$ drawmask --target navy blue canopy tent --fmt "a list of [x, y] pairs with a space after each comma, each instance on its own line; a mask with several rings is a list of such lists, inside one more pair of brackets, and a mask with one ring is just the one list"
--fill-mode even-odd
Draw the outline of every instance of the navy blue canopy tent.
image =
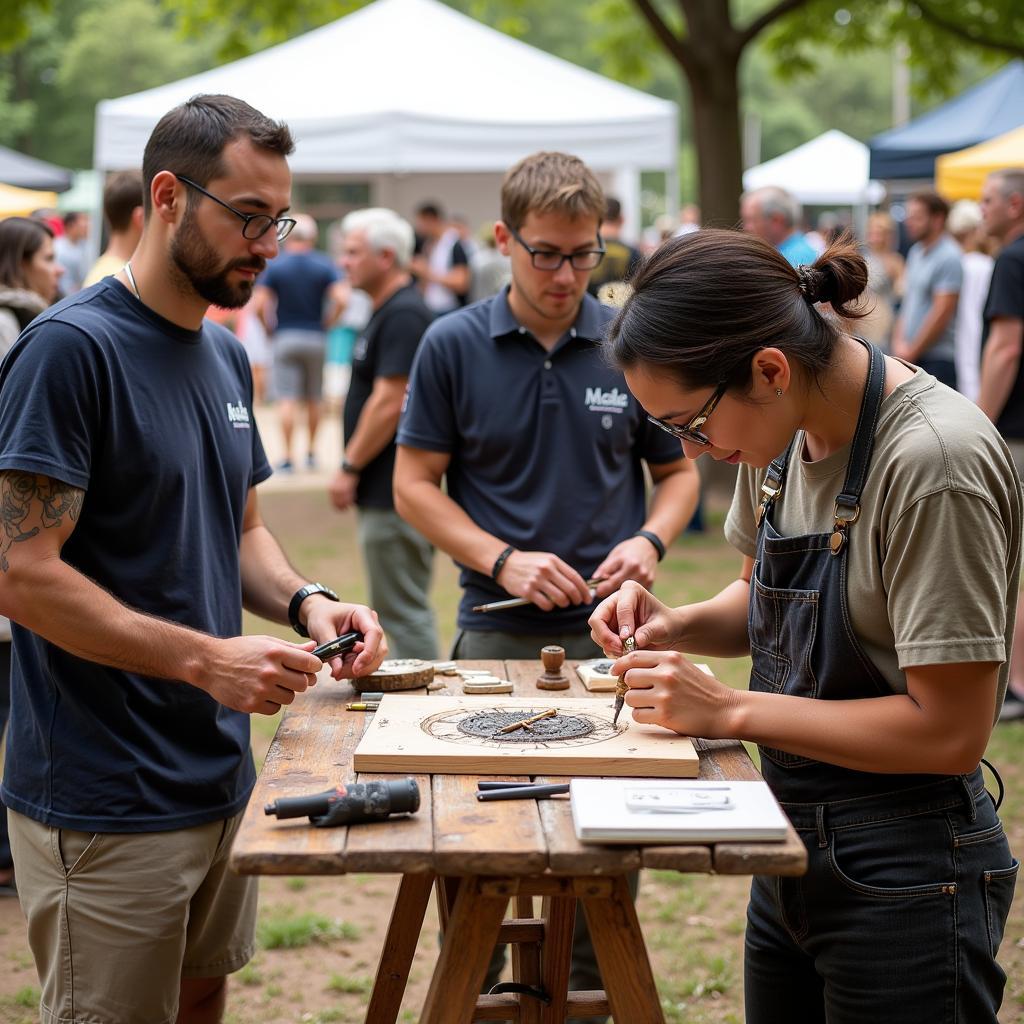
[[1024, 124], [1024, 61], [1014, 60], [990, 77], [941, 106], [901, 127], [881, 133], [870, 140], [870, 179], [933, 179], [937, 156], [978, 144]]
[[64, 192], [72, 186], [73, 172], [64, 168], [0, 146], [0, 183], [27, 189], [54, 192]]

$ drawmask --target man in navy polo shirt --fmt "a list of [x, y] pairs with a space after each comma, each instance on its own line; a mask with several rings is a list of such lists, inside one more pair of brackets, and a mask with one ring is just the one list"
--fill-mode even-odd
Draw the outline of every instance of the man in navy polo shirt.
[[[626, 579], [653, 581], [658, 560], [692, 515], [699, 492], [695, 465], [683, 459], [679, 443], [652, 424], [630, 394], [621, 373], [604, 363], [598, 342], [613, 313], [586, 292], [589, 275], [601, 259], [600, 225], [606, 202], [596, 178], [579, 159], [559, 153], [537, 153], [511, 168], [502, 185], [502, 219], [494, 228], [499, 247], [511, 259], [512, 283], [507, 291], [436, 320], [426, 332], [413, 365], [407, 406], [399, 427], [394, 487], [397, 511], [460, 566], [463, 591], [453, 658], [537, 658], [544, 644], [561, 644], [571, 659], [599, 656], [586, 625], [595, 600], [614, 592]], [[600, 988], [596, 965], [574, 960], [573, 988]], [[473, 613], [473, 606], [511, 596], [528, 598], [526, 607], [491, 613]], [[645, 463], [655, 484], [650, 510], [645, 510]], [[605, 579], [592, 590], [586, 581], [594, 575]]]
[[[261, 520], [254, 487], [271, 474], [252, 414], [252, 380], [244, 350], [227, 330], [203, 319], [209, 304], [235, 309], [248, 302], [255, 279], [290, 228], [290, 131], [232, 96], [198, 96], [162, 117], [143, 156], [145, 228], [125, 269], [53, 307], [29, 325], [0, 368], [0, 612], [14, 620], [13, 698], [2, 793], [8, 807], [17, 884], [41, 985], [41, 1020], [207, 1024], [222, 1017], [227, 974], [240, 968], [253, 953], [256, 886], [227, 868], [231, 843], [254, 782], [248, 715], [274, 713], [314, 682], [321, 663], [311, 648], [353, 628], [366, 634], [355, 658], [331, 663], [335, 677], [372, 672], [387, 650], [374, 613], [299, 575]], [[307, 644], [240, 634], [243, 605], [260, 616], [292, 624]]]

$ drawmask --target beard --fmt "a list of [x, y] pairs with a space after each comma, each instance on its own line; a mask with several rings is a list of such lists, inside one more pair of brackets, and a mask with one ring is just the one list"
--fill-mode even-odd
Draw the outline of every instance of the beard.
[[170, 255], [185, 284], [210, 304], [223, 308], [234, 309], [244, 307], [252, 297], [254, 281], [244, 279], [234, 284], [228, 279], [231, 271], [241, 268], [261, 272], [265, 267], [265, 259], [252, 256], [223, 263], [217, 252], [208, 242], [197, 225], [192, 211], [188, 211], [170, 244]]

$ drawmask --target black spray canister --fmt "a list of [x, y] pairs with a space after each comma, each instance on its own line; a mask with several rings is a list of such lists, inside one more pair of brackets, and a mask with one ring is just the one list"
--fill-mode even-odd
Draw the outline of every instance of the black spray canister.
[[305, 796], [281, 798], [265, 806], [265, 815], [275, 815], [280, 819], [307, 816], [315, 827], [330, 827], [385, 820], [393, 814], [412, 813], [419, 809], [420, 801], [419, 788], [414, 778], [346, 784], [324, 792]]

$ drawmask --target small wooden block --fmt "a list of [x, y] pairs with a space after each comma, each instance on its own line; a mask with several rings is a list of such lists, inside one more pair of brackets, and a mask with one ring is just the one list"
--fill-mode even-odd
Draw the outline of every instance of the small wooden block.
[[455, 675], [459, 674], [457, 666], [455, 661], [439, 661], [434, 663], [434, 671], [435, 675]]
[[607, 672], [612, 663], [612, 659], [594, 659], [581, 662], [575, 667], [577, 675], [587, 690], [593, 692], [614, 692], [618, 678]]
[[357, 692], [372, 691], [387, 692], [422, 688], [434, 681], [434, 663], [418, 659], [391, 659], [383, 661], [380, 667], [373, 673], [367, 676], [354, 678], [351, 683]]
[[511, 693], [513, 690], [513, 684], [508, 681], [496, 680], [489, 682], [474, 680], [468, 680], [463, 683], [463, 692], [470, 695], [477, 694], [482, 695]]

